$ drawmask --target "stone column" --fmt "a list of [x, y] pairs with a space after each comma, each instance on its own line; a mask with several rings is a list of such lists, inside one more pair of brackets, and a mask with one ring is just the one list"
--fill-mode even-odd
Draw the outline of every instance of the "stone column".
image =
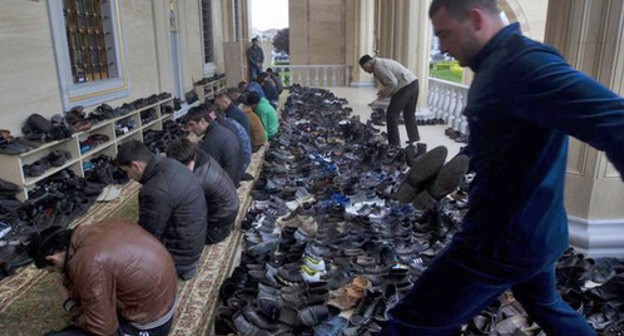
[[[567, 169], [565, 202], [568, 213], [571, 244], [594, 256], [624, 256], [624, 185], [618, 173], [607, 159], [605, 154], [573, 138], [570, 144]], [[618, 94], [624, 94], [624, 3], [620, 0], [550, 0], [546, 24], [545, 42], [554, 45], [564, 56], [572, 66], [595, 78]]]
[[[375, 7], [375, 0], [361, 0], [355, 2], [356, 22], [355, 21], [356, 29], [356, 45], [355, 43], [356, 51], [355, 56], [358, 60], [362, 55], [367, 54], [374, 55], [374, 43], [375, 39], [374, 35]], [[356, 60], [353, 73], [353, 81], [350, 86], [374, 86], [375, 84], [373, 76], [363, 71]]]

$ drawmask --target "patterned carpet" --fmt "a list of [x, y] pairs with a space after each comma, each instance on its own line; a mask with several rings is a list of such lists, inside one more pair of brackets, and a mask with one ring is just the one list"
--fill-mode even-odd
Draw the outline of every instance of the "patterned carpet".
[[[238, 191], [241, 204], [236, 228], [228, 238], [219, 244], [208, 246], [204, 249], [200, 263], [200, 270], [195, 278], [189, 281], [178, 283], [178, 306], [173, 329], [170, 334], [175, 336], [206, 335], [212, 334], [212, 328], [214, 312], [218, 303], [218, 295], [219, 285], [230, 273], [239, 250], [241, 238], [240, 223], [251, 201], [250, 192], [253, 187], [253, 182], [243, 182]], [[69, 323], [61, 307], [60, 293], [57, 287], [56, 276], [37, 269], [32, 265], [21, 269], [15, 275], [0, 281], [0, 336], [11, 335], [41, 335], [48, 331], [62, 328]], [[95, 205], [84, 217], [76, 220], [72, 225], [93, 225], [105, 218], [114, 216], [136, 221], [138, 216], [138, 202], [137, 197], [140, 185], [133, 182], [124, 186], [121, 197], [114, 202]], [[257, 177], [261, 171], [266, 146], [253, 156], [248, 172]]]

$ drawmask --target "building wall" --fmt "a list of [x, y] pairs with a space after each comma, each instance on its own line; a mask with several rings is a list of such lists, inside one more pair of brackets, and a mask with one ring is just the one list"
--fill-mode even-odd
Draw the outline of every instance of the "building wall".
[[[31, 113], [38, 113], [46, 117], [63, 112], [60, 90], [48, 13], [47, 1], [3, 0], [0, 12], [0, 60], [0, 128], [6, 128], [18, 136], [25, 120]], [[120, 4], [130, 90], [128, 97], [107, 102], [111, 106], [115, 107], [138, 98], [165, 91], [172, 92], [173, 82], [170, 42], [169, 16], [170, 10], [168, 2], [157, 0], [121, 0]], [[191, 90], [193, 81], [199, 80], [203, 75], [202, 44], [198, 1], [178, 1], [178, 21], [181, 40], [181, 55], [183, 67], [183, 79], [185, 92]], [[215, 53], [217, 72], [224, 72], [223, 39], [223, 22], [221, 18], [222, 5], [220, 1], [213, 1]]]
[[[289, 0], [290, 42], [290, 57], [292, 65], [319, 64], [345, 64], [347, 52], [347, 9], [354, 6], [348, 4], [348, 0]], [[353, 24], [353, 18], [349, 18], [349, 22]], [[350, 33], [353, 34], [353, 29], [349, 29]]]

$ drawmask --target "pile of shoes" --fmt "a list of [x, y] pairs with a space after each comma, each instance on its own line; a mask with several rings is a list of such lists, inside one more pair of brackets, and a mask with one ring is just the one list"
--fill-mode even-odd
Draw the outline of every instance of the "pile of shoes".
[[418, 119], [417, 121], [417, 125], [421, 126], [432, 125], [437, 125], [446, 124], [446, 122], [441, 118], [430, 118], [426, 119]]
[[457, 189], [464, 178], [468, 168], [469, 163], [469, 159], [466, 155], [460, 154], [456, 156], [445, 164], [448, 151], [446, 147], [439, 146], [415, 159], [411, 164], [411, 168], [407, 173], [403, 182], [397, 192], [397, 199], [403, 203], [412, 203], [417, 209], [425, 211], [433, 210], [439, 200], [443, 199], [449, 194]]
[[213, 82], [223, 78], [225, 78], [225, 74], [214, 74], [213, 76], [209, 77], [205, 77], [198, 81], [193, 84], [197, 85], [205, 85], [211, 82]]
[[66, 124], [70, 126], [72, 133], [76, 133], [86, 131], [91, 129], [92, 125], [91, 121], [87, 117], [83, 107], [81, 106], [76, 106], [69, 111], [65, 113], [64, 120]]
[[110, 139], [107, 135], [103, 134], [93, 134], [88, 137], [88, 138], [84, 140], [79, 142], [80, 144], [80, 150], [81, 154], [87, 153], [89, 151], [103, 144], [107, 143]]
[[136, 128], [138, 125], [137, 121], [133, 118], [132, 117], [128, 117], [119, 121], [115, 124], [115, 132], [117, 136], [120, 136], [125, 134]]
[[448, 137], [456, 142], [461, 143], [468, 143], [468, 136], [459, 131], [455, 130], [454, 129], [449, 127], [445, 131], [445, 135], [449, 136]]
[[23, 167], [23, 171], [25, 175], [31, 177], [35, 177], [43, 175], [46, 171], [52, 167], [59, 167], [63, 166], [66, 162], [72, 158], [71, 153], [68, 151], [60, 149], [56, 149], [58, 150], [53, 150], [46, 156], [30, 164], [25, 164]]
[[25, 124], [22, 128], [22, 132], [27, 140], [38, 142], [50, 142], [58, 140], [62, 140], [71, 137], [71, 131], [64, 123], [63, 118], [55, 118], [54, 122], [45, 118], [38, 114], [32, 114], [27, 120]]
[[165, 153], [170, 143], [174, 140], [181, 138], [185, 138], [189, 133], [184, 129], [184, 125], [179, 121], [168, 120], [163, 123], [163, 130], [147, 130], [143, 132], [143, 141], [145, 144], [153, 153], [158, 154]]
[[377, 126], [385, 126], [386, 118], [386, 113], [384, 109], [374, 109], [371, 115], [370, 119], [373, 124]]
[[155, 108], [149, 108], [151, 109], [147, 109], [140, 112], [141, 121], [143, 125], [145, 125], [157, 119], [157, 115], [156, 110]]
[[[387, 311], [403, 297], [434, 256], [451, 241], [449, 236], [457, 230], [467, 203], [463, 193], [454, 193], [455, 198], [442, 198], [435, 207], [446, 215], [440, 216], [395, 201], [395, 194], [405, 176], [405, 170], [427, 151], [424, 143], [402, 149], [388, 146], [384, 136], [369, 122], [363, 123], [350, 115], [351, 110], [343, 106], [346, 102], [323, 90], [303, 88], [294, 84], [284, 111], [280, 135], [272, 140], [261, 175], [253, 191], [254, 201], [242, 224], [245, 246], [240, 265], [222, 285], [220, 293], [223, 305], [218, 311], [215, 324], [215, 334], [268, 335], [278, 333], [332, 335], [358, 335], [379, 332], [387, 319]], [[448, 188], [452, 181], [448, 181], [444, 172], [439, 180]]]
[[195, 90], [191, 90], [185, 93], [185, 100], [188, 104], [192, 104], [197, 101], [198, 101], [198, 97], [196, 92]]
[[3, 128], [0, 132], [0, 154], [6, 154], [13, 155], [20, 154], [39, 147], [42, 143], [41, 142], [31, 141], [23, 137], [13, 137], [10, 131]]

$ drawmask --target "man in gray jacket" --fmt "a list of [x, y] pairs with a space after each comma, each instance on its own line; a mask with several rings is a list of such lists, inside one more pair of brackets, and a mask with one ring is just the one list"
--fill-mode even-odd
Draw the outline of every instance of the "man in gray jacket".
[[360, 58], [359, 63], [364, 71], [373, 75], [384, 87], [377, 93], [378, 99], [383, 99], [387, 97], [391, 97], [390, 103], [387, 109], [387, 131], [389, 144], [395, 146], [400, 146], [400, 137], [398, 128], [399, 122], [399, 116], [402, 110], [409, 139], [407, 143], [418, 142], [420, 138], [417, 126], [415, 113], [418, 96], [418, 79], [414, 74], [399, 63], [391, 59], [373, 58], [369, 55], [365, 55]]
[[252, 45], [248, 48], [247, 53], [249, 76], [249, 80], [251, 81], [256, 79], [258, 75], [262, 72], [262, 65], [264, 61], [264, 56], [262, 48], [258, 44], [258, 39], [253, 37], [252, 41]]

